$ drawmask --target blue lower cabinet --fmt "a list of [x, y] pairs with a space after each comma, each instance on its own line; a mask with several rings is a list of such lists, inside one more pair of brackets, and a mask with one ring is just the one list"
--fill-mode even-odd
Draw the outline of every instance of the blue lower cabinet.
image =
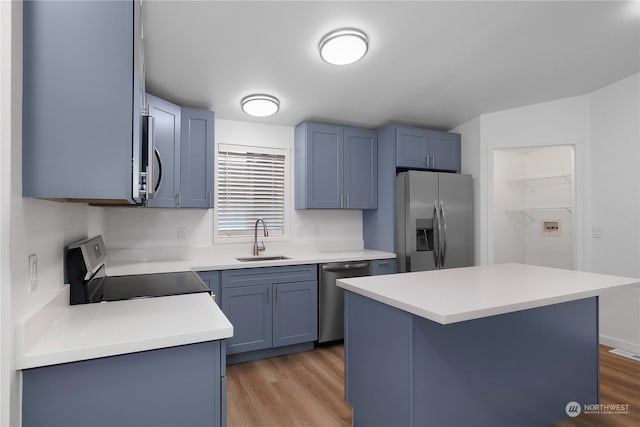
[[221, 308], [234, 327], [234, 336], [227, 339], [227, 354], [232, 355], [237, 353], [246, 352], [315, 341], [317, 337], [317, 281], [309, 281], [279, 284], [257, 285], [222, 289]]
[[140, 427], [181, 426], [226, 426], [225, 353], [221, 340], [200, 343], [29, 369], [23, 370], [22, 423], [23, 427], [38, 426], [93, 427], [134, 426]]
[[227, 354], [258, 350], [272, 347], [272, 285], [256, 285], [251, 286], [228, 288], [222, 290], [221, 304], [225, 314], [234, 327], [234, 336], [226, 340], [227, 344]]
[[345, 291], [345, 398], [353, 408], [353, 426], [474, 426], [478, 427], [511, 426], [548, 426], [567, 417], [567, 403], [574, 401], [584, 405], [599, 401], [598, 358], [598, 298], [593, 297], [444, 325], [351, 292]]
[[275, 347], [295, 344], [317, 340], [317, 282], [313, 281], [290, 283], [273, 285], [275, 296], [273, 315], [273, 346]]
[[220, 271], [200, 271], [196, 273], [200, 278], [209, 288], [214, 295], [216, 303], [221, 307], [221, 282]]
[[[257, 358], [269, 357], [281, 353], [288, 345], [292, 351], [301, 351], [301, 347], [293, 347], [305, 343], [311, 343], [317, 339], [317, 265], [300, 265], [296, 266], [269, 267], [231, 270], [221, 272], [221, 298], [219, 303], [223, 311], [234, 327], [234, 336], [226, 340], [227, 344], [227, 355], [265, 350], [260, 353], [251, 353]], [[246, 355], [237, 360], [246, 361]]]
[[371, 261], [371, 275], [375, 276], [376, 275], [380, 275], [391, 274], [396, 273], [396, 259], [382, 259], [380, 260], [375, 260]]

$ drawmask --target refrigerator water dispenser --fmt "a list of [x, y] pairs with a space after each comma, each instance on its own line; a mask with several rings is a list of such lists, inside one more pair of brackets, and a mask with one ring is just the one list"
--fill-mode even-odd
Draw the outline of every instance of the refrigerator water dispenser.
[[416, 251], [420, 252], [427, 251], [434, 251], [434, 240], [433, 219], [416, 219]]

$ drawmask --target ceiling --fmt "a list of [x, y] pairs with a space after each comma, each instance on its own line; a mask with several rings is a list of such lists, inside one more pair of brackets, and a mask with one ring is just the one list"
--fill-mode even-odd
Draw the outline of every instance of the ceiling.
[[[287, 126], [293, 126], [305, 120], [317, 120], [375, 128], [391, 122], [423, 125], [448, 130], [481, 114], [588, 93], [640, 71], [640, 14], [636, 2], [599, 1], [534, 1], [463, 2], [401, 1], [345, 2], [145, 1], [143, 13], [147, 87], [149, 92], [182, 105], [213, 110], [218, 118]], [[341, 27], [357, 27], [369, 35], [369, 52], [361, 61], [348, 66], [331, 66], [320, 59], [316, 46], [324, 34]], [[251, 93], [269, 93], [281, 99], [281, 109], [276, 115], [268, 118], [253, 118], [242, 113], [240, 99]]]

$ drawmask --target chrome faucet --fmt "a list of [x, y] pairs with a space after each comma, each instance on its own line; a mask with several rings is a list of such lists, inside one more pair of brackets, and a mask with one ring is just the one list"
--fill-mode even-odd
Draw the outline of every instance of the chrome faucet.
[[258, 218], [255, 223], [254, 228], [254, 238], [253, 255], [258, 256], [260, 252], [266, 249], [263, 241], [262, 240], [259, 246], [257, 239], [258, 229], [258, 223], [262, 221], [263, 227], [263, 233], [264, 237], [268, 237], [268, 232], [267, 227], [265, 222], [262, 218]]

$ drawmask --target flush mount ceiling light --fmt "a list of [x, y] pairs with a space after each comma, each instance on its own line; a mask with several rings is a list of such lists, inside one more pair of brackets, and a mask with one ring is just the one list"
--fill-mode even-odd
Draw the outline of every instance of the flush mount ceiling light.
[[320, 55], [323, 60], [331, 64], [338, 65], [345, 65], [353, 63], [364, 57], [368, 49], [368, 39], [365, 33], [356, 29], [347, 28], [333, 31], [324, 36], [321, 40], [319, 46]]
[[244, 112], [252, 116], [259, 117], [266, 117], [275, 114], [279, 109], [279, 100], [273, 96], [265, 94], [253, 94], [248, 96], [247, 96], [241, 100], [241, 105]]

